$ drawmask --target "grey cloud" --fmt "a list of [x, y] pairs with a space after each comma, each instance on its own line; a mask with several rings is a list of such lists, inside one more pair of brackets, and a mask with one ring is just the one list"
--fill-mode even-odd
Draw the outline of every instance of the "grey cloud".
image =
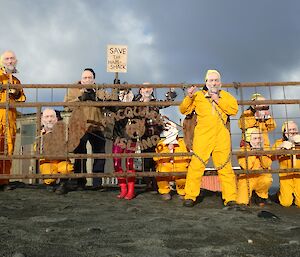
[[[120, 74], [121, 80], [131, 83], [140, 83], [147, 81], [158, 83], [203, 82], [205, 70], [209, 68], [217, 68], [222, 72], [224, 82], [239, 81], [263, 81], [300, 80], [300, 29], [298, 18], [300, 11], [300, 2], [295, 0], [287, 1], [260, 0], [246, 1], [235, 0], [187, 1], [176, 0], [168, 1], [155, 0], [149, 1], [134, 0], [128, 1], [117, 0], [113, 1], [62, 1], [14, 0], [10, 1], [0, 0], [2, 23], [2, 39], [0, 43], [0, 50], [13, 49], [18, 55], [20, 72], [19, 76], [24, 83], [72, 83], [78, 80], [84, 67], [93, 67], [97, 74], [97, 82], [112, 83], [115, 74], [106, 72], [106, 44], [127, 44], [129, 50], [127, 74]], [[62, 100], [62, 93], [54, 91], [53, 98]], [[245, 92], [244, 98], [248, 98], [255, 88]], [[34, 101], [36, 97], [33, 92], [29, 97]], [[264, 89], [260, 89], [264, 93], [269, 93]], [[277, 88], [272, 93], [276, 95]], [[41, 99], [46, 96], [40, 94]]]
[[278, 80], [280, 71], [289, 70], [296, 66], [299, 67], [299, 57], [300, 53], [298, 43], [300, 38], [298, 22], [296, 18], [299, 12], [300, 4], [296, 1], [287, 2], [277, 1], [219, 1], [191, 1], [187, 2], [175, 1], [164, 5], [157, 1], [151, 1], [151, 7], [140, 4], [138, 13], [147, 13], [147, 19], [151, 21], [151, 27], [157, 40], [157, 45], [164, 57], [165, 77], [176, 81], [187, 80], [202, 80], [201, 72], [210, 67], [215, 67], [223, 71], [226, 81], [238, 80], [243, 81], [255, 81]]
[[235, 0], [191, 1], [185, 2], [177, 0], [173, 1], [92, 1], [24, 1], [0, 1], [7, 11], [2, 13], [2, 20], [11, 21], [11, 12], [15, 14], [13, 20], [2, 27], [6, 40], [0, 42], [0, 49], [13, 48], [18, 54], [23, 77], [26, 82], [64, 83], [76, 80], [84, 66], [94, 66], [102, 81], [111, 82], [114, 74], [106, 74], [106, 45], [110, 43], [127, 44], [129, 48], [128, 74], [122, 74], [122, 78], [130, 82], [137, 83], [147, 80], [166, 83], [187, 81], [191, 82], [202, 81], [205, 69], [213, 67], [220, 69], [224, 75], [223, 81], [259, 81], [289, 79], [290, 71], [299, 70], [299, 41], [300, 29], [296, 18], [300, 10], [300, 4], [296, 1], [285, 2], [272, 0], [244, 2]]

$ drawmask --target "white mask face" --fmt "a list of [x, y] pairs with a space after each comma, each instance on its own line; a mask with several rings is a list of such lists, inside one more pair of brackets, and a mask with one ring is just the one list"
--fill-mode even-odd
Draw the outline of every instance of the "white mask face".
[[152, 98], [153, 88], [141, 88], [140, 90], [140, 94], [141, 94], [143, 99], [146, 100], [146, 99], [149, 100]]
[[286, 126], [285, 131], [286, 129], [285, 136], [289, 139], [287, 140], [293, 141], [294, 136], [299, 134], [298, 128], [297, 124], [293, 122], [289, 122]]
[[207, 76], [206, 85], [207, 89], [208, 87], [208, 91], [210, 94], [215, 93], [213, 94], [218, 94], [218, 93], [221, 88], [221, 83], [219, 75], [216, 73], [211, 73]]
[[250, 139], [250, 144], [252, 148], [253, 149], [262, 149], [263, 147], [263, 139], [261, 133], [252, 133]]
[[9, 52], [5, 52], [2, 57], [2, 63], [4, 68], [7, 73], [14, 73], [16, 72], [16, 68], [17, 60], [15, 54], [13, 52], [7, 51]]
[[56, 114], [54, 110], [46, 109], [43, 113], [42, 117], [41, 122], [44, 127], [45, 130], [47, 131], [51, 131], [56, 123], [57, 123], [57, 119]]
[[86, 70], [82, 73], [81, 80], [81, 84], [87, 85], [90, 84], [94, 84], [95, 82], [95, 80], [92, 72], [88, 70]]

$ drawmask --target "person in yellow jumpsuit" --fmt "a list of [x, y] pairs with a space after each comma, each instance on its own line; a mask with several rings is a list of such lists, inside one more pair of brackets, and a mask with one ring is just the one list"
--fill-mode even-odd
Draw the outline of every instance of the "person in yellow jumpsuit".
[[[290, 172], [288, 173], [279, 173], [279, 178], [280, 186], [278, 198], [281, 205], [287, 207], [291, 206], [294, 202], [300, 208], [300, 172]], [[293, 121], [283, 122], [282, 129], [283, 137], [277, 140], [273, 146], [274, 150], [284, 149], [288, 150], [295, 149], [300, 149], [300, 137], [298, 128], [297, 124]], [[279, 166], [281, 170], [289, 169], [293, 168], [300, 169], [300, 155], [279, 155], [275, 157], [279, 162]]]
[[[73, 166], [69, 160], [50, 160], [40, 159], [40, 174], [68, 174], [73, 172]], [[41, 141], [41, 145], [43, 149], [43, 147], [43, 136], [49, 133], [51, 133], [54, 127], [58, 120], [57, 119], [56, 112], [52, 109], [45, 109], [42, 114], [41, 121], [42, 125], [41, 136], [42, 134]], [[67, 193], [67, 179], [61, 179], [59, 187], [56, 189], [55, 187], [56, 183], [56, 179], [48, 178], [50, 179], [44, 179], [44, 184], [51, 188], [51, 191], [56, 191], [57, 194], [63, 194]]]
[[[243, 134], [241, 144], [241, 148], [244, 144], [244, 134], [246, 129], [251, 128], [257, 128], [262, 132], [264, 141], [264, 146], [268, 148], [270, 147], [270, 143], [268, 135], [268, 133], [276, 128], [276, 123], [271, 114], [268, 105], [261, 104], [263, 105], [255, 105], [251, 106], [246, 110], [243, 113], [239, 119], [238, 123], [240, 128], [241, 129]], [[257, 100], [261, 101], [262, 100], [267, 100], [260, 94], [256, 93], [252, 95], [251, 99], [252, 101]]]
[[[260, 170], [269, 170], [272, 164], [272, 160], [270, 156], [265, 155], [261, 156], [250, 155], [246, 157], [244, 156], [238, 156], [238, 162], [242, 170], [248, 170], [247, 174], [243, 174], [239, 175], [238, 180], [238, 195], [237, 200], [238, 204], [248, 205], [254, 190], [258, 197], [257, 202], [260, 206], [264, 206], [268, 201], [268, 192], [272, 184], [272, 176], [270, 173], [258, 174], [251, 174], [251, 171]], [[262, 134], [258, 128], [248, 128], [245, 133], [245, 138], [246, 146], [241, 147], [241, 151], [261, 150], [265, 149]]]
[[[183, 138], [178, 138], [178, 131], [174, 122], [168, 121], [162, 134], [167, 138], [160, 140], [156, 147], [156, 153], [186, 153], [188, 152]], [[153, 158], [156, 163], [156, 172], [186, 172], [189, 164], [190, 158], [189, 156], [184, 156], [180, 157], [155, 157]], [[158, 192], [161, 194], [163, 200], [171, 200], [172, 197], [170, 193], [171, 189], [170, 182], [175, 181], [176, 185], [176, 189], [177, 193], [182, 200], [185, 194], [184, 190], [185, 182], [185, 176], [179, 177], [169, 176], [171, 177], [157, 177]]]
[[[16, 84], [20, 84], [20, 82], [13, 74], [17, 72], [16, 67], [17, 63], [17, 59], [15, 53], [11, 51], [5, 51], [0, 57], [0, 102], [3, 103], [24, 102], [26, 98], [22, 89], [13, 89], [11, 88], [7, 90], [1, 86], [9, 84], [11, 85]], [[16, 108], [9, 107], [0, 107], [0, 155], [12, 155], [14, 151], [14, 147], [16, 132], [16, 117], [17, 115]], [[0, 160], [0, 174], [10, 174], [11, 166], [11, 160]], [[14, 189], [9, 185], [9, 179], [2, 179], [0, 182], [1, 187], [6, 190]]]
[[236, 115], [238, 111], [238, 107], [237, 100], [228, 92], [221, 90], [221, 76], [219, 72], [215, 70], [208, 70], [205, 79], [206, 84], [202, 90], [196, 92], [195, 85], [187, 89], [187, 95], [184, 99], [179, 108], [181, 113], [185, 115], [195, 111], [197, 116], [197, 124], [194, 130], [193, 144], [192, 149], [194, 153], [189, 164], [185, 188], [185, 197], [184, 206], [189, 207], [194, 206], [196, 199], [200, 192], [201, 180], [204, 173], [205, 167], [211, 155], [221, 183], [222, 195], [225, 205], [232, 206], [236, 206], [236, 179], [232, 167], [230, 157], [231, 148], [230, 133], [226, 126], [228, 116]]

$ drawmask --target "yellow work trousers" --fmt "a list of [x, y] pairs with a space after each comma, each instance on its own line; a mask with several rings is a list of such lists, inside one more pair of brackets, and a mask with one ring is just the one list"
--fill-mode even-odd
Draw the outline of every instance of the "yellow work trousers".
[[[201, 182], [205, 169], [205, 167], [209, 160], [211, 155], [215, 167], [221, 168], [218, 171], [218, 176], [221, 184], [222, 196], [225, 206], [230, 201], [236, 201], [237, 194], [236, 193], [236, 178], [232, 168], [230, 160], [227, 159], [230, 155], [230, 136], [228, 130], [221, 126], [217, 135], [212, 134], [202, 135], [197, 131], [197, 127], [196, 126], [193, 144], [193, 149], [196, 154], [202, 159], [202, 161], [194, 154], [189, 165], [186, 179], [185, 192], [185, 199], [190, 199], [195, 201], [197, 197], [200, 193]], [[197, 136], [198, 132], [200, 136]]]
[[[13, 126], [8, 128], [7, 132], [5, 130], [6, 126], [2, 124], [0, 124], [0, 154], [3, 155], [5, 154], [5, 133], [7, 133], [6, 135], [7, 148], [6, 148], [8, 156], [13, 154], [16, 131], [14, 123]], [[11, 166], [11, 161], [9, 160], [0, 160], [0, 174], [5, 174], [9, 175], [10, 174]], [[9, 180], [7, 179], [4, 179], [0, 180], [0, 185], [8, 184]]]
[[[72, 172], [73, 170], [73, 166], [70, 162], [66, 161], [54, 161], [52, 162], [46, 162], [41, 164], [40, 167], [40, 173], [45, 175], [48, 174], [68, 174]], [[56, 179], [45, 179], [43, 180], [46, 185], [49, 185], [55, 183]]]
[[260, 174], [258, 175], [249, 175], [248, 178], [244, 175], [240, 176], [238, 180], [238, 188], [237, 203], [240, 204], [248, 204], [252, 195], [252, 192], [255, 191], [257, 195], [261, 198], [266, 199], [268, 198], [268, 191], [272, 184], [272, 175], [270, 174]]
[[[200, 194], [201, 182], [205, 169], [204, 165], [197, 157], [193, 156], [190, 164], [188, 170], [185, 188], [185, 199], [190, 199], [196, 201], [197, 196]], [[231, 163], [227, 163], [222, 169], [218, 170], [218, 176], [221, 184], [222, 196], [225, 205], [230, 201], [236, 201], [236, 180], [235, 175], [232, 168]], [[215, 166], [221, 165], [219, 161], [214, 161]]]
[[174, 181], [175, 181], [176, 185], [176, 190], [178, 194], [183, 196], [185, 193], [185, 189], [184, 191], [186, 179], [185, 178], [175, 177], [169, 176], [171, 177], [157, 177], [158, 192], [161, 194], [166, 194], [170, 193], [171, 190], [169, 182]]
[[280, 185], [279, 200], [281, 205], [287, 207], [291, 206], [293, 202], [293, 201], [295, 197], [295, 203], [299, 208], [300, 206], [300, 173], [283, 173], [285, 174], [280, 174]]
[[[171, 190], [169, 182], [174, 181], [175, 181], [176, 185], [176, 190], [178, 194], [184, 196], [185, 194], [185, 189], [184, 191], [186, 181], [185, 177], [183, 177], [177, 176], [179, 177], [171, 176], [167, 176], [165, 177], [157, 177], [156, 179], [158, 188], [158, 192], [161, 194], [166, 194], [170, 193]], [[175, 172], [179, 172], [186, 171], [187, 169], [187, 163], [184, 164], [184, 165], [176, 163], [173, 164], [169, 163], [166, 163], [158, 165], [158, 169], [157, 172], [162, 173]]]

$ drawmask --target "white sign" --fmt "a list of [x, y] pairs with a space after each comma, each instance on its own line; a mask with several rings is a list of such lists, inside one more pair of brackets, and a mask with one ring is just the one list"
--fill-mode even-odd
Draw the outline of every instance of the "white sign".
[[108, 45], [107, 48], [107, 72], [119, 72], [126, 73], [127, 71], [127, 54], [128, 50], [126, 45]]

